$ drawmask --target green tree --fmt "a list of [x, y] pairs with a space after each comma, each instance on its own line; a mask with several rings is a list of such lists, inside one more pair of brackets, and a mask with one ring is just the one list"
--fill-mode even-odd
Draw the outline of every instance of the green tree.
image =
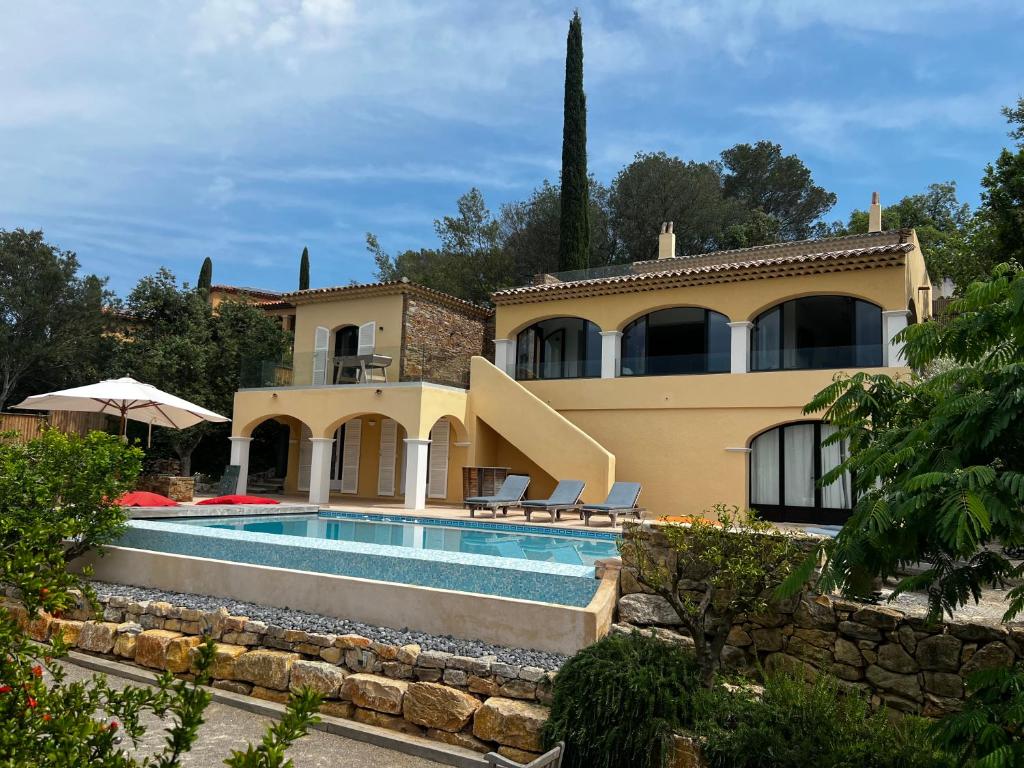
[[310, 286], [310, 268], [308, 247], [304, 247], [301, 255], [299, 275], [299, 290], [308, 290]]
[[196, 286], [197, 290], [205, 296], [208, 296], [212, 285], [212, 281], [213, 265], [210, 257], [206, 257], [203, 262], [198, 278]]
[[[1024, 545], [1024, 435], [1020, 427], [1024, 414], [1024, 272], [1017, 264], [999, 266], [989, 280], [970, 285], [962, 298], [952, 303], [947, 320], [910, 326], [902, 333], [907, 359], [914, 370], [940, 369], [929, 378], [914, 380], [864, 373], [839, 377], [808, 404], [806, 413], [819, 413], [838, 428], [829, 441], [849, 440], [850, 457], [820, 482], [829, 483], [850, 471], [858, 497], [852, 515], [835, 540], [823, 547], [828, 557], [823, 586], [839, 586], [852, 596], [866, 596], [874, 576], [899, 579], [893, 595], [912, 590], [927, 592], [933, 618], [979, 598], [983, 587], [1024, 576], [1024, 566], [1016, 566], [993, 544]], [[1024, 587], [1018, 586], [1008, 591], [1007, 621], [1024, 609]], [[905, 565], [925, 562], [929, 566], [917, 575], [905, 576]]]
[[94, 378], [107, 360], [110, 341], [103, 336], [109, 315], [104, 313], [112, 298], [105, 288], [105, 281], [93, 275], [81, 276], [76, 255], [45, 242], [42, 231], [0, 230], [0, 411], [8, 403], [42, 391], [85, 383]]
[[579, 12], [575, 11], [567, 34], [564, 97], [562, 159], [560, 194], [561, 208], [559, 238], [559, 270], [573, 270], [587, 268], [590, 252], [589, 239], [590, 235], [586, 136], [586, 101], [583, 86], [583, 55], [582, 24]]
[[[157, 274], [142, 278], [126, 300], [126, 310], [134, 319], [134, 330], [122, 340], [116, 364], [121, 373], [147, 382], [216, 412], [226, 414], [231, 412], [243, 362], [254, 360], [280, 360], [288, 348], [288, 338], [274, 319], [267, 316], [257, 307], [245, 301], [224, 301], [214, 313], [198, 291], [180, 287], [171, 271], [162, 268]], [[160, 430], [155, 436], [155, 445], [168, 444], [181, 461], [183, 474], [191, 474], [191, 455], [206, 435], [224, 434], [225, 426], [204, 423], [182, 430]]]
[[[546, 181], [535, 189], [527, 200], [508, 203], [502, 206], [499, 218], [501, 225], [501, 243], [513, 266], [513, 279], [515, 284], [527, 284], [535, 274], [556, 272], [559, 268], [560, 215], [561, 199], [560, 188]], [[605, 266], [615, 261], [617, 246], [610, 224], [607, 188], [591, 177], [589, 184], [589, 200], [590, 250], [587, 264], [591, 267]]]
[[719, 505], [687, 524], [667, 524], [658, 530], [669, 552], [651, 544], [652, 533], [639, 526], [631, 526], [625, 531], [621, 547], [623, 562], [634, 574], [638, 581], [666, 600], [694, 641], [694, 650], [703, 685], [711, 689], [721, 664], [721, 653], [737, 615], [764, 612], [769, 606], [770, 596], [797, 568], [806, 555], [792, 537], [782, 533], [769, 523], [757, 519], [753, 513]]
[[987, 243], [990, 258], [1001, 260], [1014, 260], [1024, 264], [1024, 97], [1013, 107], [1004, 108], [1003, 112], [1012, 126], [1009, 135], [1017, 141], [1016, 151], [1004, 148], [995, 161], [987, 166], [982, 181], [982, 200], [978, 214], [988, 232]]
[[404, 277], [416, 283], [480, 304], [488, 303], [492, 292], [512, 284], [513, 266], [509, 254], [502, 248], [500, 223], [492, 217], [479, 190], [474, 188], [457, 199], [458, 216], [444, 216], [433, 223], [440, 242], [440, 249], [409, 250], [392, 257], [384, 251], [375, 235], [367, 233], [367, 248], [375, 260], [377, 280], [392, 281]]
[[662, 221], [673, 221], [677, 240], [677, 255], [681, 256], [707, 252], [720, 247], [724, 232], [731, 226], [745, 222], [749, 215], [739, 201], [728, 200], [723, 196], [721, 169], [716, 163], [685, 162], [677, 157], [658, 152], [637, 154], [632, 162], [621, 170], [612, 184], [609, 202], [613, 229], [621, 247], [621, 260], [631, 262], [656, 258], [658, 253], [658, 235]]
[[725, 172], [722, 179], [724, 197], [738, 201], [747, 211], [764, 213], [775, 225], [766, 230], [763, 222], [755, 221], [755, 231], [778, 240], [794, 240], [812, 237], [815, 222], [836, 204], [837, 196], [814, 183], [809, 168], [795, 155], [783, 155], [781, 145], [763, 140], [753, 144], [738, 144], [722, 152], [721, 157]]

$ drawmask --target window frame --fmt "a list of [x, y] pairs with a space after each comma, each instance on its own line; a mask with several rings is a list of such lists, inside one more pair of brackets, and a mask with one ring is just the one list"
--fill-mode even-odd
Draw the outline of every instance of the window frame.
[[[856, 501], [854, 495], [855, 480], [854, 473], [850, 472], [851, 508], [822, 507], [822, 468], [821, 421], [804, 420], [777, 425], [762, 431], [751, 437], [747, 463], [747, 499], [749, 508], [756, 509], [762, 519], [775, 522], [829, 525], [842, 525], [851, 517]], [[813, 466], [814, 470], [814, 506], [788, 506], [785, 502], [785, 475], [786, 465], [784, 433], [787, 428], [808, 425], [814, 426]], [[755, 440], [774, 431], [778, 435], [778, 495], [779, 503], [774, 505], [755, 503], [752, 498], [754, 489], [752, 484], [754, 461], [753, 445]]]
[[[722, 313], [705, 307], [690, 305], [681, 305], [657, 309], [634, 318], [622, 328], [622, 335], [619, 348], [625, 351], [628, 333], [642, 323], [644, 324], [643, 352], [644, 373], [625, 373], [626, 355], [621, 355], [619, 376], [623, 378], [722, 374], [731, 372], [730, 355], [730, 340], [728, 340], [724, 351], [725, 357], [725, 365], [722, 370], [709, 370], [711, 331], [711, 315], [721, 317], [727, 325], [729, 318]], [[650, 320], [654, 315], [681, 309], [699, 310], [703, 313], [704, 357], [704, 369], [691, 371], [675, 371], [652, 373], [648, 371], [650, 355]]]
[[[600, 378], [601, 354], [600, 341], [596, 351], [596, 356], [592, 358], [587, 356], [590, 326], [597, 330], [597, 339], [600, 340], [600, 326], [582, 317], [568, 315], [547, 318], [530, 324], [518, 332], [515, 337], [514, 378], [518, 381], [550, 381]], [[578, 354], [572, 361], [565, 354], [569, 334], [575, 331], [571, 328], [557, 328], [549, 330], [543, 329], [546, 322], [571, 320], [578, 322]], [[556, 337], [561, 337], [562, 355], [558, 362], [559, 376], [545, 376], [541, 375], [548, 364], [545, 353], [547, 341]], [[524, 367], [520, 362], [521, 356], [520, 352], [526, 339], [532, 349], [529, 376], [523, 376]], [[570, 376], [566, 373], [571, 361], [577, 363], [580, 374]], [[588, 367], [593, 367], [594, 373], [587, 373]]]
[[[839, 294], [814, 294], [782, 301], [760, 312], [753, 320], [748, 363], [749, 372], [754, 373], [809, 370], [837, 370], [847, 368], [869, 368], [885, 366], [885, 332], [881, 306], [863, 298]], [[854, 359], [847, 364], [841, 365], [801, 365], [787, 366], [785, 362], [787, 353], [798, 355], [801, 350], [816, 348], [795, 346], [791, 348], [786, 347], [787, 328], [786, 324], [787, 306], [795, 306], [804, 300], [825, 298], [850, 302], [850, 337], [854, 342], [850, 346]], [[861, 344], [857, 334], [858, 324], [859, 305], [870, 307], [878, 313], [879, 329], [878, 339], [870, 344], [877, 344], [878, 365], [865, 365], [856, 360], [857, 348], [868, 344]], [[774, 313], [778, 315], [778, 346], [770, 350], [760, 349], [758, 345], [758, 333], [761, 323]], [[770, 351], [776, 358], [776, 363], [770, 367], [759, 367], [759, 355], [765, 355]]]

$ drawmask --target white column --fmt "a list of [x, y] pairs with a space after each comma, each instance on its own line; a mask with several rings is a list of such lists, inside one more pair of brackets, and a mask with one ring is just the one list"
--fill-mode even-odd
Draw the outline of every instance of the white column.
[[239, 466], [239, 474], [235, 493], [245, 495], [247, 487], [247, 480], [249, 460], [249, 449], [252, 437], [232, 436], [228, 438], [231, 441], [230, 464]]
[[495, 366], [513, 378], [514, 378], [514, 369], [516, 348], [515, 347], [515, 341], [510, 339], [495, 339]]
[[894, 337], [908, 325], [908, 311], [904, 310], [882, 311], [884, 339], [886, 343], [884, 364], [889, 367], [904, 367], [908, 365], [904, 352], [904, 347], [903, 343], [895, 341]]
[[427, 439], [405, 438], [405, 508], [412, 510], [423, 510], [426, 506], [428, 447], [431, 441]]
[[619, 376], [620, 372], [621, 342], [622, 331], [601, 331], [601, 378], [615, 378]]
[[330, 468], [334, 438], [315, 438], [310, 438], [312, 445], [309, 490], [309, 504], [328, 504], [330, 489]]
[[753, 323], [745, 321], [727, 323], [731, 330], [731, 374], [746, 373], [750, 371], [750, 346]]

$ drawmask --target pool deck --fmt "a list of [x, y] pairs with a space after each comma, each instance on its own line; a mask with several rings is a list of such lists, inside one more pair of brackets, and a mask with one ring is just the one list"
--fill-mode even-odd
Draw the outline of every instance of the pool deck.
[[[344, 497], [334, 495], [329, 505], [321, 505], [320, 509], [363, 513], [394, 514], [453, 520], [471, 520], [469, 512], [461, 507], [449, 505], [430, 504], [426, 510], [406, 510], [401, 501], [392, 502]], [[539, 531], [553, 527], [573, 529], [598, 530], [621, 532], [621, 524], [613, 527], [608, 516], [596, 516], [591, 518], [591, 525], [587, 528], [577, 514], [564, 514], [558, 523], [548, 522], [548, 513], [534, 513], [531, 522], [527, 522], [522, 510], [513, 509], [506, 515], [499, 514], [492, 520], [489, 512], [479, 513], [472, 519], [489, 522], [536, 526]], [[304, 495], [288, 495], [266, 494], [266, 498], [272, 498], [288, 505], [308, 505], [308, 498]], [[274, 506], [262, 506], [257, 513], [271, 513]], [[196, 501], [209, 497], [196, 495]]]

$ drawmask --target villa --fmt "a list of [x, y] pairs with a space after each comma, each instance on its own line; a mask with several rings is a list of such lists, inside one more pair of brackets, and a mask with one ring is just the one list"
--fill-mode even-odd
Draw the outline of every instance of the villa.
[[853, 501], [849, 477], [820, 488], [816, 480], [842, 460], [844, 445], [821, 445], [832, 427], [802, 412], [805, 404], [840, 372], [910, 373], [895, 335], [931, 315], [932, 287], [915, 230], [883, 231], [876, 198], [867, 234], [768, 245], [678, 258], [671, 223], [661, 229], [658, 260], [575, 274], [541, 275], [530, 285], [495, 292], [493, 311], [408, 282], [311, 289], [274, 297], [273, 311], [295, 316], [292, 366], [260, 365], [235, 396], [231, 462], [241, 466], [240, 488], [245, 488], [253, 432], [263, 424], [276, 421], [285, 492], [307, 494], [311, 504], [327, 504], [332, 498], [401, 503], [411, 511], [433, 504], [457, 505], [485, 470], [530, 475], [529, 497], [546, 497], [559, 479], [585, 480], [584, 501], [601, 501], [616, 479], [643, 483], [642, 504], [656, 516], [697, 514], [718, 502], [754, 507], [770, 520], [836, 524], [847, 518]]

